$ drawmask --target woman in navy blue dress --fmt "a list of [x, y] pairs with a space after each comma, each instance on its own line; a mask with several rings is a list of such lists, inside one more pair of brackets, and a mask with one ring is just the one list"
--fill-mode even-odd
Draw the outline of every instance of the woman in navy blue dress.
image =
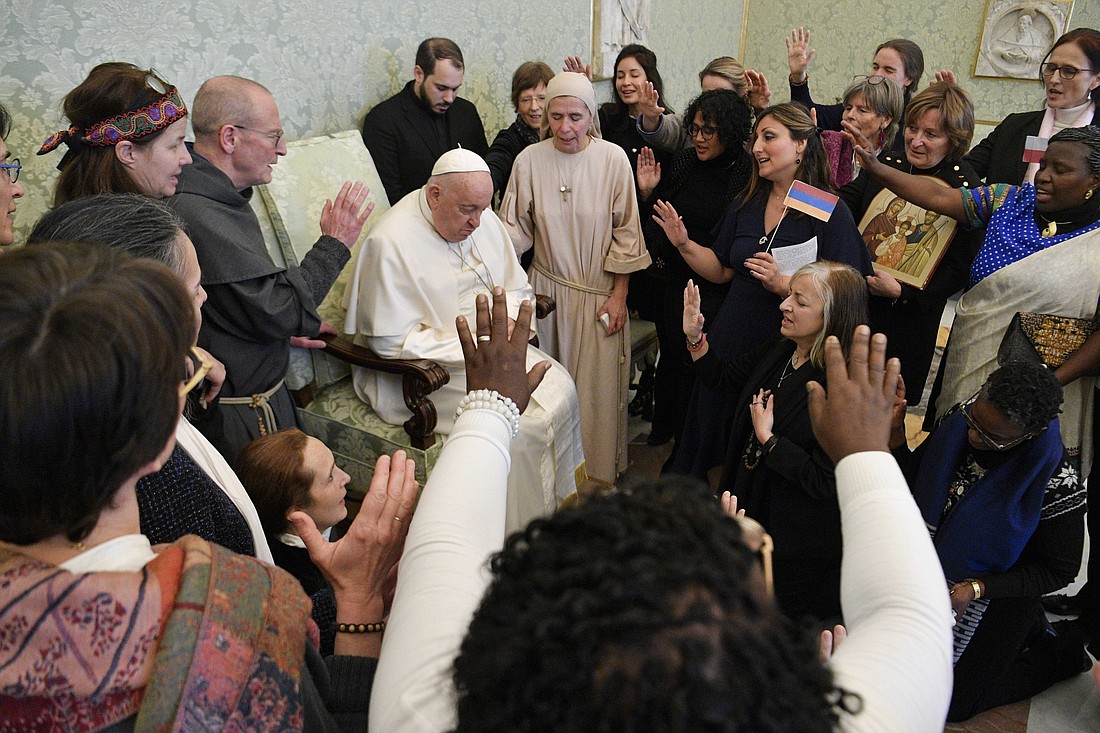
[[[781, 317], [778, 306], [788, 292], [789, 275], [804, 263], [824, 259], [851, 265], [866, 276], [873, 272], [868, 254], [847, 206], [840, 200], [827, 223], [784, 206], [785, 196], [795, 179], [828, 191], [828, 163], [813, 121], [803, 106], [786, 102], [763, 111], [755, 126], [752, 150], [753, 174], [743, 196], [729, 205], [715, 229], [713, 242], [708, 248], [691, 241], [674, 207], [660, 200], [654, 207], [655, 218], [688, 264], [700, 276], [714, 283], [730, 283], [730, 291], [706, 335], [711, 349], [730, 360], [778, 335]], [[705, 478], [708, 470], [724, 462], [733, 415], [735, 395], [718, 392], [697, 382], [690, 398], [683, 436], [668, 466], [672, 471]]]

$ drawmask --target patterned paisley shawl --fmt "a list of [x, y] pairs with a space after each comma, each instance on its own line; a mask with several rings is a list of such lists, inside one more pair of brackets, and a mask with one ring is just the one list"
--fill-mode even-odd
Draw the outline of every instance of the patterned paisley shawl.
[[0, 727], [0, 731], [95, 731], [136, 715], [137, 731], [196, 731], [219, 730], [286, 731], [302, 729], [300, 677], [308, 628], [315, 640], [316, 629], [309, 620], [309, 604], [296, 580], [284, 572], [190, 536], [168, 546], [139, 573], [73, 573], [0, 548]]

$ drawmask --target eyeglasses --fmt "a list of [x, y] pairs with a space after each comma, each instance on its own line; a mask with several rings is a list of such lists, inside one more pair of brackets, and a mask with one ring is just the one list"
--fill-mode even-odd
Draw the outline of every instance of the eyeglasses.
[[214, 366], [214, 362], [206, 358], [204, 354], [195, 347], [191, 347], [188, 357], [191, 365], [191, 376], [181, 385], [179, 393], [181, 397], [185, 396], [197, 387], [204, 379]]
[[272, 140], [277, 148], [284, 135], [284, 131], [280, 130], [273, 132], [264, 131], [240, 125], [231, 125], [235, 128], [256, 133]]
[[1052, 77], [1057, 72], [1062, 80], [1072, 80], [1079, 72], [1094, 73], [1094, 70], [1084, 68], [1080, 69], [1070, 66], [1061, 66], [1051, 63], [1043, 63], [1040, 67], [1040, 71], [1043, 77]]
[[760, 523], [753, 519], [745, 516], [733, 517], [740, 527], [742, 543], [753, 553], [759, 555], [761, 560], [766, 589], [769, 596], [774, 596], [774, 586], [772, 565], [773, 541], [771, 537]]
[[0, 164], [0, 169], [5, 169], [12, 185], [18, 181], [21, 169], [20, 159], [14, 158], [10, 163]]
[[693, 138], [697, 135], [705, 142], [711, 140], [717, 132], [716, 128], [708, 125], [700, 126], [691, 123], [686, 128], [688, 135]]
[[522, 105], [534, 103], [536, 100], [541, 103], [545, 103], [545, 95], [540, 95], [534, 96], [528, 95], [530, 96], [522, 96], [518, 98], [517, 102]]
[[880, 75], [857, 75], [853, 76], [853, 82], [857, 81], [861, 82], [865, 81], [872, 86], [881, 84], [885, 81], [887, 77]]
[[1003, 440], [992, 437], [977, 423], [972, 414], [972, 407], [981, 392], [980, 390], [970, 398], [961, 404], [959, 408], [968, 426], [977, 432], [982, 441], [989, 447], [996, 451], [1003, 451], [1016, 446], [1044, 432], [1048, 426], [1044, 426], [1039, 429], [1025, 433], [1013, 439]]

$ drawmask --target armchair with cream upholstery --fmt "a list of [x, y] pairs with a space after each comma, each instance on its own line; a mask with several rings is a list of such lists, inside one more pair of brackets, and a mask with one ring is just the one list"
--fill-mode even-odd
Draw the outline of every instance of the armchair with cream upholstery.
[[[291, 361], [286, 380], [298, 404], [298, 415], [304, 431], [321, 440], [331, 449], [338, 464], [351, 476], [350, 491], [359, 496], [367, 490], [377, 456], [402, 448], [415, 460], [418, 480], [423, 484], [438, 458], [442, 441], [435, 433], [436, 413], [429, 394], [448, 382], [447, 369], [429, 360], [384, 360], [346, 337], [325, 336], [326, 349], [291, 349]], [[375, 206], [349, 262], [318, 309], [323, 321], [340, 329], [345, 321], [345, 293], [360, 249], [371, 226], [390, 207], [371, 158], [357, 129], [288, 143], [288, 153], [274, 169], [272, 183], [258, 187], [252, 201], [272, 257], [277, 264], [297, 264], [320, 235], [319, 218], [325, 199], [334, 197], [345, 180], [364, 180]], [[402, 375], [405, 400], [411, 411], [404, 425], [387, 424], [353, 391], [350, 367], [354, 364]]]

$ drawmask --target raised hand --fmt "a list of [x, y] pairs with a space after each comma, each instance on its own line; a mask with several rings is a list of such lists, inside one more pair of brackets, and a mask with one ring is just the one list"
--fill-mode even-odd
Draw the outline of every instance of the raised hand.
[[953, 71], [945, 69], [935, 71], [933, 83], [944, 83], [957, 86], [958, 84], [956, 75]]
[[593, 78], [591, 64], [585, 63], [579, 55], [570, 55], [565, 57], [563, 71], [584, 74], [591, 82]]
[[698, 342], [702, 335], [704, 322], [704, 317], [701, 312], [701, 298], [699, 288], [690, 278], [684, 291], [683, 331], [687, 339], [692, 343]]
[[785, 39], [791, 81], [797, 84], [802, 84], [807, 78], [807, 68], [815, 54], [815, 50], [809, 47], [810, 41], [810, 32], [800, 27], [791, 31], [791, 35]]
[[648, 81], [641, 85], [639, 92], [640, 102], [640, 108], [643, 119], [643, 129], [650, 131], [655, 130], [659, 122], [660, 116], [664, 114], [666, 110], [659, 103], [659, 94], [652, 83]]
[[677, 213], [675, 208], [668, 202], [658, 200], [654, 205], [653, 220], [660, 225], [670, 243], [678, 249], [684, 247], [689, 241], [689, 236], [681, 217]]
[[[344, 611], [347, 604], [376, 608], [378, 615], [369, 620], [380, 619], [389, 577], [401, 555], [417, 496], [418, 484], [415, 478], [415, 464], [399, 449], [392, 458], [384, 455], [378, 458], [368, 492], [356, 517], [345, 536], [336, 542], [327, 542], [321, 535], [311, 517], [303, 511], [292, 511], [287, 517], [305, 544], [311, 560], [333, 586], [339, 611]], [[361, 618], [349, 614], [347, 618]]]
[[746, 102], [755, 110], [759, 111], [764, 109], [770, 105], [772, 95], [768, 81], [763, 73], [754, 70], [746, 69], [745, 76], [748, 83], [748, 89], [746, 95]]
[[903, 377], [899, 374], [895, 393], [891, 424], [890, 448], [893, 450], [907, 444], [905, 428], [905, 421], [907, 405], [906, 396], [906, 389]]
[[484, 389], [494, 390], [513, 401], [522, 414], [529, 402], [531, 393], [536, 389], [551, 366], [551, 362], [544, 360], [533, 366], [530, 371], [526, 371], [526, 357], [533, 307], [529, 300], [521, 304], [514, 326], [509, 336], [507, 296], [502, 287], [498, 286], [494, 289], [491, 313], [487, 297], [480, 293], [476, 299], [476, 320], [477, 340], [476, 344], [463, 315], [456, 318], [456, 327], [465, 362], [467, 385], [469, 391]]
[[337, 239], [349, 249], [353, 247], [374, 207], [373, 201], [363, 207], [370, 190], [360, 181], [345, 181], [335, 200], [326, 200], [320, 219], [320, 229], [322, 234]]
[[727, 490], [723, 492], [720, 501], [723, 513], [734, 519], [745, 516], [745, 509], [738, 509], [737, 497]]
[[815, 436], [818, 442], [835, 463], [853, 453], [865, 451], [888, 451], [901, 362], [895, 358], [885, 360], [887, 338], [881, 334], [872, 335], [865, 324], [855, 329], [850, 355], [847, 364], [836, 336], [827, 337], [825, 344], [826, 373], [828, 392], [815, 380], [807, 385], [810, 416]]
[[648, 200], [661, 179], [661, 166], [656, 160], [651, 148], [643, 147], [638, 154], [636, 176], [639, 192], [643, 200]]

